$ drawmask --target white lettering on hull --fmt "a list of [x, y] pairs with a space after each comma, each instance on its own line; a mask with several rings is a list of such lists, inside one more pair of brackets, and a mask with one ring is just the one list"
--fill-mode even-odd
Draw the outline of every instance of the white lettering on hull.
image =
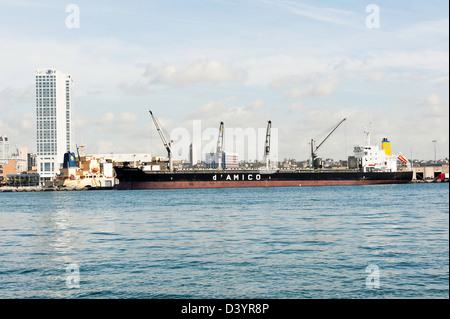
[[[259, 174], [240, 174], [242, 175], [236, 174], [227, 174], [225, 178], [226, 181], [250, 181], [257, 180], [257, 181], [261, 180], [261, 175]], [[212, 178], [213, 181], [222, 180], [223, 175], [220, 175], [219, 179], [217, 175], [213, 175]]]

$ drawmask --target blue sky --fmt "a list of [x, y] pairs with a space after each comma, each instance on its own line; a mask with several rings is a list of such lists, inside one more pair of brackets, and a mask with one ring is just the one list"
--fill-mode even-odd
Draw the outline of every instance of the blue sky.
[[[88, 153], [139, 153], [166, 154], [147, 111], [151, 108], [169, 133], [180, 127], [192, 131], [193, 120], [201, 120], [202, 128], [217, 128], [221, 120], [229, 128], [263, 128], [269, 119], [278, 131], [278, 151], [280, 159], [294, 157], [300, 160], [309, 158], [309, 142], [343, 118], [348, 119], [324, 145], [319, 156], [344, 159], [351, 154], [354, 144], [364, 141], [363, 130], [371, 125], [373, 143], [386, 136], [391, 140], [393, 151], [420, 159], [434, 159], [433, 140], [437, 140], [437, 158], [448, 158], [449, 132], [449, 61], [449, 10], [447, 1], [379, 1], [366, 3], [359, 1], [235, 1], [225, 0], [181, 1], [44, 1], [0, 0], [0, 134], [9, 136], [12, 144], [20, 144], [35, 152], [34, 73], [36, 69], [51, 67], [72, 75], [75, 83], [74, 110], [76, 144], [85, 144]], [[80, 28], [66, 28], [66, 6], [72, 3], [79, 8]], [[365, 7], [372, 3], [380, 8], [380, 28], [367, 28], [366, 19], [369, 15]]]

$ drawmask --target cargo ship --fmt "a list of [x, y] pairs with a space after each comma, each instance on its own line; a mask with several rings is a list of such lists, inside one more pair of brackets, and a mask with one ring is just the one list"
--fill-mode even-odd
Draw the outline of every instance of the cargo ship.
[[409, 165], [408, 161], [402, 154], [392, 155], [389, 139], [385, 138], [381, 141], [381, 149], [376, 145], [370, 145], [370, 131], [364, 131], [367, 135], [365, 144], [354, 146], [353, 155], [348, 157], [348, 167], [344, 169], [329, 169], [323, 168], [323, 161], [317, 157], [317, 151], [345, 119], [339, 122], [331, 131], [321, 143], [317, 145], [315, 140], [311, 139], [311, 168], [299, 170], [284, 170], [274, 169], [269, 167], [271, 121], [268, 121], [264, 153], [267, 166], [261, 169], [229, 169], [223, 168], [222, 162], [223, 128], [223, 122], [220, 123], [219, 134], [217, 145], [217, 165], [214, 169], [188, 170], [178, 170], [173, 168], [172, 157], [172, 141], [164, 134], [160, 124], [151, 111], [150, 112], [159, 134], [168, 153], [168, 159], [167, 168], [155, 171], [145, 164], [139, 167], [132, 167], [126, 163], [122, 166], [115, 166], [116, 177], [119, 181], [115, 188], [121, 190], [144, 189], [175, 189], [198, 188], [268, 187], [307, 186], [356, 185], [385, 184], [398, 184], [411, 182], [413, 173], [411, 169], [401, 171], [397, 169], [397, 160]]

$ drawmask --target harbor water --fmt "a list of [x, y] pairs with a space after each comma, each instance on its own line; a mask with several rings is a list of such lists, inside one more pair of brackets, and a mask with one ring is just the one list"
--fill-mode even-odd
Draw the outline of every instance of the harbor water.
[[449, 298], [449, 183], [395, 185], [211, 189], [156, 190], [124, 191], [36, 192], [0, 193], [0, 298], [193, 298], [259, 298], [290, 299], [329, 298]]

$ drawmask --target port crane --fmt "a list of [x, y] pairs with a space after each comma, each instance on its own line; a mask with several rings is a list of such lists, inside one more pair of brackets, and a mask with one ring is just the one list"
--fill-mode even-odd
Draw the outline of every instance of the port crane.
[[223, 135], [224, 127], [224, 123], [222, 122], [220, 122], [219, 133], [218, 137], [216, 153], [217, 161], [217, 167], [218, 169], [222, 169], [223, 167], [222, 161], [223, 155], [223, 143], [224, 139]]
[[154, 122], [155, 126], [168, 153], [169, 165], [169, 171], [172, 171], [173, 169], [172, 149], [172, 145], [173, 141], [169, 138], [166, 137], [159, 122], [152, 112], [153, 111], [149, 110], [150, 113]]
[[323, 144], [332, 134], [346, 119], [345, 117], [343, 120], [342, 120], [334, 126], [330, 133], [328, 134], [318, 146], [316, 146], [316, 141], [313, 139], [311, 139], [311, 152], [312, 166], [314, 169], [321, 168], [321, 166], [318, 160], [317, 155], [317, 151]]
[[270, 147], [271, 127], [271, 121], [269, 120], [268, 122], [266, 134], [265, 145], [265, 151], [264, 153], [266, 165], [266, 169], [269, 169], [269, 165]]

